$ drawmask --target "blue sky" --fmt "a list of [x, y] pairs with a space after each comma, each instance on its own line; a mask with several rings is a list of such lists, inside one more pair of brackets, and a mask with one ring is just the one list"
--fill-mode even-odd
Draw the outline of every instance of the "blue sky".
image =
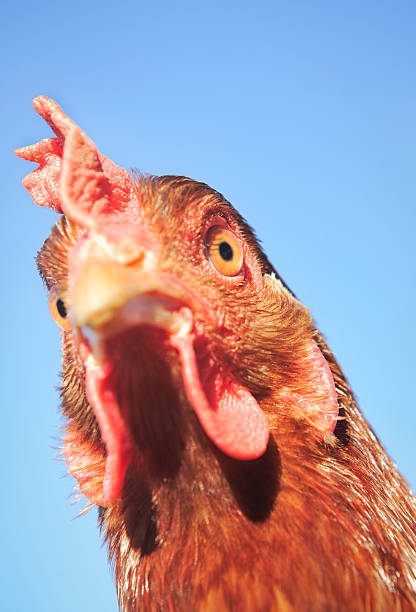
[[1, 166], [2, 296], [3, 348], [1, 355], [3, 422], [0, 522], [2, 544], [0, 609], [12, 612], [29, 609], [33, 612], [115, 611], [115, 592], [96, 526], [95, 512], [73, 521], [80, 508], [69, 504], [73, 483], [56, 457], [60, 422], [58, 412], [59, 333], [48, 313], [46, 295], [35, 270], [34, 257], [57, 217], [50, 211], [36, 207], [20, 183], [32, 165], [13, 157], [13, 149], [50, 136], [49, 128], [33, 111], [30, 100], [39, 93], [52, 97], [86, 131], [102, 152], [124, 167], [136, 166], [145, 172], [183, 174], [206, 182], [224, 194], [254, 227], [275, 267], [311, 311], [339, 360], [359, 400], [363, 412], [414, 489], [416, 485], [414, 385], [415, 375], [415, 265], [416, 43], [415, 39], [416, 5], [411, 1], [328, 2], [323, 1], [225, 2], [49, 2], [36, 3], [24, 1], [3, 7], [0, 37], [3, 94], [0, 99], [2, 123]]

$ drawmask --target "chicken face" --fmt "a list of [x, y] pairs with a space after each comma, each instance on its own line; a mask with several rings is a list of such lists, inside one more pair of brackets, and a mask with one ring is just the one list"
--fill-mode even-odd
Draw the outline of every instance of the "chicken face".
[[[100, 506], [99, 521], [114, 566], [120, 610], [322, 610], [415, 609], [415, 500], [358, 409], [346, 380], [306, 309], [278, 278], [245, 221], [217, 191], [184, 177], [130, 175], [101, 154], [83, 132], [52, 101], [42, 97], [34, 101], [35, 108], [54, 130], [56, 137], [19, 150], [17, 154], [40, 165], [23, 181], [36, 203], [63, 213], [38, 255], [38, 265], [49, 292], [49, 309], [63, 332], [62, 407], [66, 422], [64, 453], [68, 467], [91, 502]], [[338, 418], [338, 399], [341, 413], [338, 430], [332, 433]]]
[[91, 501], [107, 506], [121, 494], [126, 470], [130, 466], [160, 480], [171, 472], [184, 449], [194, 444], [212, 444], [220, 451], [238, 460], [258, 459], [266, 450], [270, 429], [279, 426], [267, 412], [267, 397], [277, 396], [283, 409], [311, 422], [311, 434], [321, 439], [333, 430], [337, 417], [336, 394], [331, 372], [314, 340], [310, 314], [278, 280], [246, 223], [222, 196], [207, 186], [183, 177], [144, 177], [135, 173], [132, 178], [95, 150], [94, 144], [51, 101], [41, 97], [34, 105], [55, 131], [57, 137], [21, 150], [17, 154], [41, 164], [24, 182], [37, 203], [52, 206], [64, 214], [39, 254], [39, 266], [50, 292], [50, 311], [63, 329], [64, 359], [63, 409], [69, 420], [65, 444], [67, 465]]

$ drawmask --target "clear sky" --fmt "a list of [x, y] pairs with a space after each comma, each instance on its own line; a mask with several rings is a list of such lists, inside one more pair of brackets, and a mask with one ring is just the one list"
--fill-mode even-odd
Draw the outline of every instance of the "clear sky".
[[0, 39], [2, 140], [1, 145], [2, 319], [2, 416], [0, 529], [2, 542], [0, 608], [6, 612], [116, 611], [115, 591], [97, 530], [95, 512], [73, 521], [81, 506], [70, 506], [72, 479], [65, 476], [65, 463], [54, 460], [59, 446], [58, 396], [59, 332], [48, 313], [46, 294], [37, 275], [33, 258], [56, 218], [51, 211], [37, 208], [21, 185], [21, 178], [32, 169], [30, 164], [13, 157], [13, 149], [52, 135], [31, 107], [31, 99], [40, 93], [53, 97], [109, 157], [121, 165], [156, 174], [184, 174], [206, 182], [224, 194], [255, 228], [271, 260], [298, 297], [308, 305], [345, 371], [367, 418], [415, 490], [415, 312], [416, 4], [412, 1], [306, 1], [117, 2], [29, 2], [25, 0], [2, 7]]

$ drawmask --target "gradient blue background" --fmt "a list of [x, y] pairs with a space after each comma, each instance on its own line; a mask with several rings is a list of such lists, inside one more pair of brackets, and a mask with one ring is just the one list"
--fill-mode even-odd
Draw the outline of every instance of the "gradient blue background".
[[48, 127], [34, 112], [29, 101], [40, 93], [54, 98], [97, 144], [98, 148], [119, 164], [157, 174], [183, 174], [205, 181], [223, 193], [254, 226], [271, 260], [302, 301], [309, 306], [349, 378], [365, 414], [410, 483], [416, 489], [415, 443], [415, 282], [416, 4], [412, 1], [332, 2], [328, 1], [224, 2], [49, 2], [22, 2], [2, 7], [0, 48], [2, 66], [1, 127], [2, 339], [1, 364], [2, 385], [1, 502], [1, 611], [116, 611], [115, 591], [96, 527], [96, 512], [73, 521], [82, 506], [69, 505], [73, 479], [65, 476], [65, 464], [54, 460], [60, 421], [58, 414], [59, 333], [48, 314], [46, 294], [37, 275], [33, 258], [57, 217], [50, 211], [37, 208], [21, 185], [21, 178], [35, 166], [13, 157], [13, 149], [52, 135]]

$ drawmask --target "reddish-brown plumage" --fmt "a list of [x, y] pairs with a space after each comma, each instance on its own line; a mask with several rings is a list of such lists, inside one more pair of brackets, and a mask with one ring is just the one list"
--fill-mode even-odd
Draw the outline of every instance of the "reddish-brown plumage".
[[[68, 466], [90, 499], [100, 504], [100, 524], [114, 564], [120, 605], [123, 610], [180, 610], [383, 611], [416, 609], [416, 505], [414, 497], [359, 411], [344, 376], [307, 311], [278, 279], [247, 224], [221, 195], [205, 185], [183, 177], [134, 177], [130, 193], [123, 174], [112, 165], [110, 174], [90, 141], [79, 131], [68, 140], [67, 125], [59, 108], [43, 98], [40, 104], [59, 140], [48, 147], [63, 157], [64, 186], [54, 188], [52, 205], [59, 207], [56, 194], [62, 193], [62, 216], [38, 255], [38, 265], [48, 288], [58, 290], [70, 313], [73, 331], [63, 333], [62, 410], [68, 422], [66, 449]], [[227, 411], [222, 422], [216, 417], [231, 402], [237, 429], [239, 409], [248, 401], [248, 423], [259, 423], [255, 405], [266, 415], [271, 437], [263, 454], [254, 433], [240, 432], [258, 455], [249, 461], [238, 458], [243, 442], [232, 443], [214, 428], [231, 422]], [[214, 223], [233, 233], [244, 254], [244, 267], [237, 276], [223, 277], [210, 265], [204, 240]], [[129, 297], [82, 319], [80, 313], [85, 304], [78, 287], [89, 292], [91, 260], [110, 285], [119, 272]], [[184, 354], [175, 338], [182, 338], [204, 394], [215, 405], [212, 382], [217, 380], [218, 409], [203, 414], [183, 380]], [[126, 326], [121, 314], [125, 304], [136, 304], [130, 285], [136, 273], [155, 311], [144, 310], [140, 324]], [[97, 398], [89, 390], [95, 334], [86, 338], [87, 328], [104, 337], [104, 361], [94, 361], [94, 368], [110, 368]], [[115, 415], [123, 421], [123, 434], [115, 424], [104, 434], [96, 422]], [[129, 447], [124, 465], [116, 463], [120, 440]], [[32, 151], [28, 156], [42, 164], [41, 180], [48, 162]], [[39, 202], [44, 204], [49, 185], [38, 188]], [[107, 413], [105, 393], [110, 393], [116, 407]], [[340, 413], [333, 431], [335, 389]], [[118, 175], [122, 180], [121, 205], [116, 193]], [[156, 311], [169, 322], [156, 324]], [[94, 207], [94, 193], [106, 201]], [[140, 308], [149, 307], [139, 290]], [[88, 165], [79, 174], [87, 150]], [[89, 190], [89, 172], [95, 186]], [[54, 157], [53, 180], [58, 165]]]

